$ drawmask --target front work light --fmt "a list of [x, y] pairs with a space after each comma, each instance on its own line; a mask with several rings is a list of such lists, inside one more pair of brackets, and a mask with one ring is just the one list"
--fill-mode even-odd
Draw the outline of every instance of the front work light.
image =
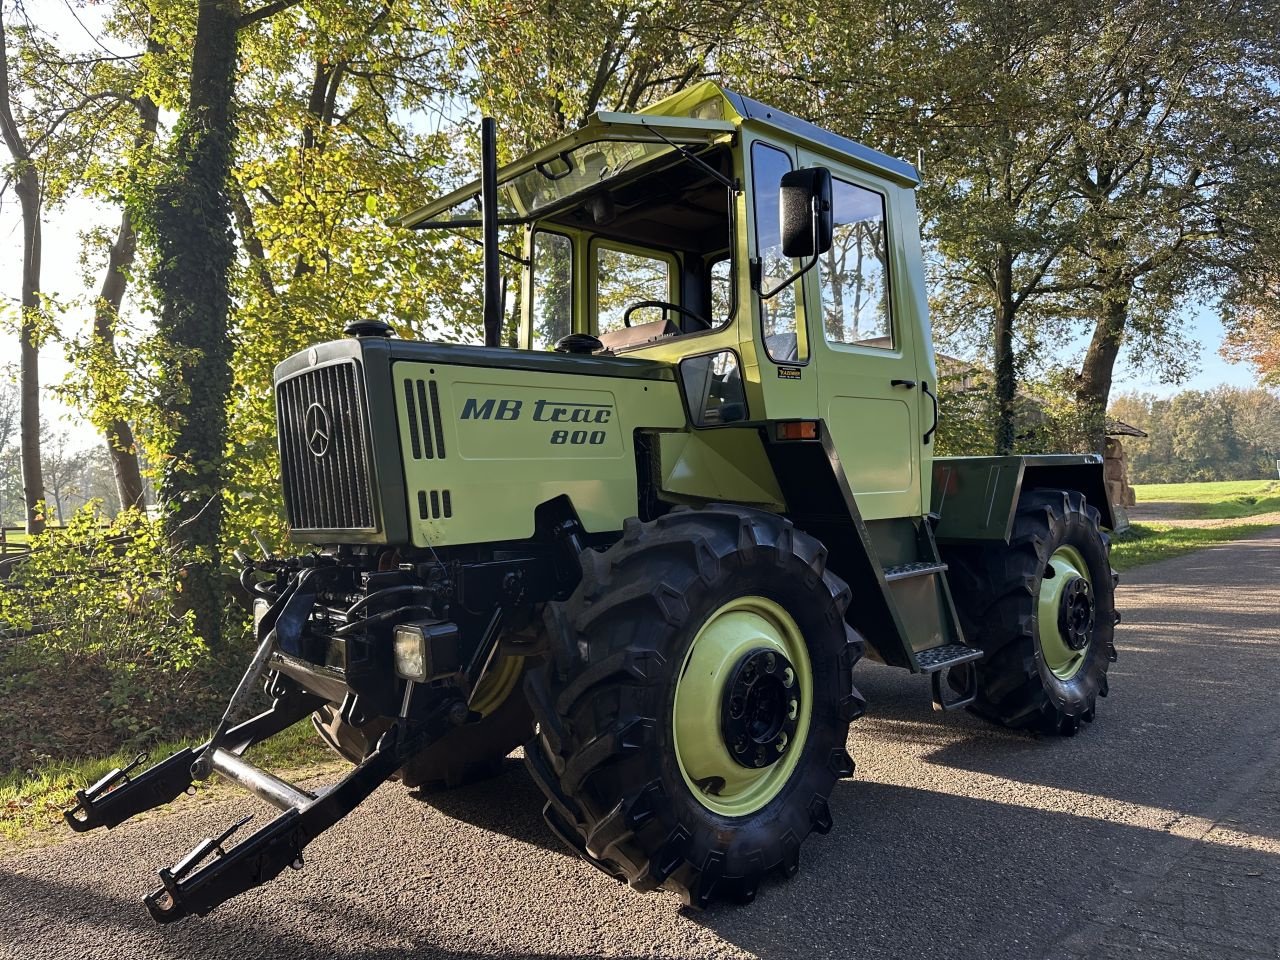
[[405, 679], [420, 682], [458, 672], [460, 665], [458, 646], [458, 630], [455, 624], [435, 619], [395, 625], [393, 629], [393, 657], [396, 674]]

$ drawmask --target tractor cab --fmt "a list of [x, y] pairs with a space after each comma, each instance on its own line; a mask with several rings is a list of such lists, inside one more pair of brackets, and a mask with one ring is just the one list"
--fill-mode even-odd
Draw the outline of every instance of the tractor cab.
[[[675, 365], [693, 429], [813, 418], [815, 408], [826, 419], [838, 448], [861, 450], [845, 464], [865, 518], [918, 515], [928, 509], [929, 444], [936, 421], [936, 380], [921, 269], [914, 191], [919, 178], [912, 166], [706, 81], [635, 114], [598, 113], [575, 132], [496, 171], [497, 224], [520, 232], [522, 272], [515, 346], [524, 350], [649, 359]], [[415, 229], [475, 228], [483, 225], [480, 179], [402, 218], [401, 225]]]

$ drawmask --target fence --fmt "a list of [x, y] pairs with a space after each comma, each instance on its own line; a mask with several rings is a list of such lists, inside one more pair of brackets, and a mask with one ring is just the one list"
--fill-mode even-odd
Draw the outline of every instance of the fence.
[[21, 526], [4, 527], [0, 525], [0, 559], [25, 553], [29, 549], [28, 538], [25, 527]]

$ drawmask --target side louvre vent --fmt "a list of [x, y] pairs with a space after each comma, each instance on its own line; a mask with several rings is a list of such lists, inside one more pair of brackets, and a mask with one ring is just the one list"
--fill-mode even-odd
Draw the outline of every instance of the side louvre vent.
[[423, 491], [419, 490], [417, 496], [420, 519], [447, 519], [453, 516], [451, 494], [449, 490], [439, 490]]
[[377, 528], [375, 495], [372, 481], [370, 437], [360, 369], [353, 361], [317, 367], [276, 383], [277, 418], [286, 510], [290, 527], [295, 530], [372, 530]]
[[437, 385], [435, 380], [428, 381], [405, 379], [403, 383], [412, 455], [414, 459], [444, 459], [446, 455]]

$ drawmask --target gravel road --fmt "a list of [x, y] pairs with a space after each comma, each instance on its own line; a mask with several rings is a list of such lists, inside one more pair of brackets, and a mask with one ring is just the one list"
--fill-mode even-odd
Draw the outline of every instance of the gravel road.
[[754, 905], [689, 913], [669, 894], [638, 896], [565, 853], [541, 822], [539, 795], [514, 758], [497, 780], [445, 794], [418, 795], [391, 783], [309, 848], [306, 867], [229, 903], [209, 917], [158, 929], [138, 901], [155, 883], [155, 871], [257, 803], [239, 795], [178, 805], [180, 812], [0, 858], [0, 958], [266, 958], [696, 957], [1023, 958], [1278, 957], [1280, 941], [1280, 529], [1126, 573], [1121, 589], [1120, 659], [1095, 723], [1072, 740], [1043, 740], [993, 729], [968, 715], [932, 714], [925, 680], [867, 664], [857, 669], [872, 712], [854, 726], [850, 748], [859, 766], [855, 779], [838, 784], [831, 802], [836, 829], [805, 844], [800, 876], [764, 887]]

